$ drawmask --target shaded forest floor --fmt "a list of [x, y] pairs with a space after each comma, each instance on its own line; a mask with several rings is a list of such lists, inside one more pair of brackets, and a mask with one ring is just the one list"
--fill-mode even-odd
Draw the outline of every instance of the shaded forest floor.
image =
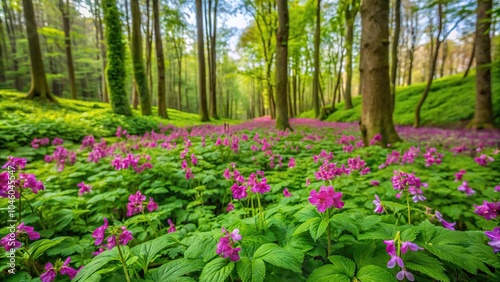
[[[448, 76], [434, 80], [429, 94], [421, 113], [422, 124], [426, 126], [430, 126], [452, 128], [464, 128], [474, 116], [475, 100], [475, 72], [471, 72], [468, 77], [462, 80], [463, 74]], [[413, 124], [416, 106], [425, 88], [426, 83], [417, 83], [410, 86], [397, 88], [396, 99], [396, 108], [394, 114], [394, 120], [396, 124], [403, 125], [409, 125]], [[326, 121], [347, 122], [352, 122], [359, 121], [361, 113], [361, 96], [353, 98], [354, 109], [344, 110], [344, 102], [337, 104], [335, 112], [328, 116]], [[492, 77], [492, 92], [494, 109], [495, 123], [500, 126], [500, 77], [497, 72]], [[314, 118], [314, 111], [308, 111], [301, 114], [299, 117], [310, 118]]]

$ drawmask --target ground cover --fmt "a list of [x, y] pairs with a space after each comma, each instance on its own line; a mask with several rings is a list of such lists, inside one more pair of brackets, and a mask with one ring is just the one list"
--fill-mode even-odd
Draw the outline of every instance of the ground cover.
[[[106, 130], [115, 132], [113, 137], [98, 138], [89, 134], [77, 141], [40, 135], [30, 141], [30, 147], [21, 158], [14, 153], [3, 166], [0, 181], [1, 197], [15, 196], [0, 202], [1, 211], [21, 224], [12, 235], [7, 227], [0, 231], [1, 243], [8, 252], [2, 252], [1, 267], [2, 281], [91, 281], [287, 281], [393, 281], [405, 279], [419, 281], [496, 281], [500, 263], [499, 195], [500, 191], [499, 131], [475, 131], [398, 127], [398, 133], [408, 142], [393, 144], [388, 148], [362, 146], [356, 123], [335, 123], [304, 119], [292, 119], [293, 132], [276, 132], [270, 119], [263, 118], [227, 127], [220, 125], [202, 125], [186, 128], [160, 124], [157, 130], [136, 135], [126, 126], [110, 126]], [[15, 267], [11, 268], [9, 255], [12, 248], [15, 253]], [[9, 176], [16, 180], [9, 186]], [[17, 274], [8, 275], [13, 268]]]

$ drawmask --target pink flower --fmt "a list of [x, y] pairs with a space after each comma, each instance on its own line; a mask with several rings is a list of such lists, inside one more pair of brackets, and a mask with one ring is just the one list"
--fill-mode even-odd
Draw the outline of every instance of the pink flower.
[[57, 137], [53, 139], [52, 144], [54, 146], [58, 145], [62, 145], [64, 142], [64, 140], [60, 138]]
[[231, 190], [233, 194], [233, 198], [238, 199], [243, 199], [247, 197], [247, 187], [243, 185], [238, 185], [238, 183], [234, 183], [232, 187], [231, 186]]
[[463, 177], [466, 172], [467, 171], [462, 169], [457, 173], [455, 175], [455, 182], [461, 181]]
[[498, 203], [484, 201], [482, 205], [476, 206], [478, 205], [474, 205], [474, 213], [485, 218], [486, 220], [490, 220], [495, 218], [497, 217], [499, 212], [500, 212], [500, 202], [496, 202]]
[[333, 186], [321, 186], [319, 192], [313, 189], [310, 193], [309, 202], [317, 207], [320, 213], [324, 213], [328, 208], [335, 207], [341, 209], [344, 204], [341, 200], [342, 194], [341, 192], [335, 192]]
[[416, 244], [412, 242], [406, 241], [407, 242], [403, 242], [401, 247], [401, 251], [404, 255], [408, 250], [408, 249], [415, 252], [419, 250], [423, 250], [424, 249], [420, 247]]
[[176, 232], [176, 228], [172, 221], [169, 218], [167, 221], [169, 225], [168, 231], [167, 232], [169, 233]]
[[195, 154], [192, 154], [191, 157], [191, 162], [193, 165], [197, 165], [198, 161], [197, 156], [196, 158]]
[[286, 197], [290, 197], [293, 195], [289, 192], [288, 188], [285, 188], [283, 191], [283, 195]]
[[227, 168], [224, 172], [223, 177], [227, 180], [231, 179], [231, 173], [229, 169]]
[[107, 238], [107, 243], [106, 247], [110, 250], [116, 246], [116, 239], [115, 235], [112, 235]]
[[252, 192], [257, 193], [263, 194], [267, 192], [269, 192], [271, 187], [267, 184], [267, 180], [268, 179], [264, 178], [259, 182], [256, 181], [256, 182], [253, 186], [251, 190]]
[[487, 243], [493, 247], [494, 254], [500, 251], [500, 227], [496, 227], [492, 230], [494, 231], [486, 231], [485, 234], [491, 241]]
[[238, 252], [242, 249], [240, 248], [235, 248], [234, 245], [236, 242], [242, 239], [242, 237], [239, 233], [238, 229], [232, 230], [234, 231], [230, 233], [224, 228], [223, 227], [222, 232], [225, 233], [225, 236], [221, 238], [220, 239], [217, 245], [216, 253], [220, 255], [220, 256], [224, 258], [228, 258], [232, 261], [238, 261], [240, 258]]
[[294, 168], [296, 166], [295, 161], [295, 159], [291, 157], [289, 160], [288, 165], [289, 168]]
[[81, 182], [76, 186], [80, 188], [79, 191], [79, 196], [81, 196], [85, 193], [90, 193], [92, 191], [92, 187], [89, 185], [85, 185], [84, 182]]
[[152, 211], [158, 210], [158, 206], [156, 202], [155, 203], [152, 197], [150, 197], [150, 200], [147, 205], [147, 208], [149, 212], [154, 212]]
[[305, 185], [306, 187], [310, 185], [310, 181], [307, 177]]
[[132, 232], [128, 230], [127, 230], [125, 226], [123, 226], [121, 227], [122, 231], [119, 237], [119, 239], [120, 245], [125, 246], [129, 241], [133, 240]]
[[468, 183], [467, 181], [463, 181], [462, 186], [461, 184], [458, 188], [459, 191], [465, 192], [466, 196], [470, 196], [476, 193], [475, 192], [472, 188], [471, 189], [468, 185]]
[[500, 192], [500, 185], [498, 185], [494, 187], [494, 191], [496, 192]]
[[93, 231], [92, 236], [92, 237], [96, 239], [95, 241], [95, 245], [100, 245], [104, 239], [105, 235], [105, 232], [108, 227], [108, 222], [107, 218], [104, 218], [104, 224]]
[[67, 275], [72, 279], [76, 276], [78, 272], [74, 269], [68, 266], [70, 262], [71, 258], [72, 257], [68, 257], [64, 262], [59, 271], [61, 275]]
[[406, 270], [406, 268], [403, 268], [402, 270], [397, 273], [396, 278], [400, 281], [404, 279], [405, 277], [410, 281], [414, 281], [414, 277], [411, 273]]
[[50, 262], [45, 265], [45, 272], [40, 275], [40, 278], [42, 282], [51, 282], [55, 279], [56, 275], [57, 275], [53, 266]]
[[374, 203], [376, 207], [374, 211], [374, 212], [378, 213], [382, 213], [384, 212], [384, 208], [378, 195], [375, 195], [375, 200], [372, 202]]
[[9, 167], [9, 166], [13, 168], [16, 171], [20, 169], [24, 169], [27, 163], [27, 160], [24, 158], [20, 158], [9, 156], [7, 161], [2, 167], [2, 169], [5, 169]]
[[30, 240], [36, 240], [40, 238], [40, 234], [38, 232], [34, 231], [34, 227], [24, 225], [24, 222], [22, 222], [17, 228], [18, 232], [21, 233], [20, 231], [24, 231], [28, 236]]
[[127, 205], [127, 216], [129, 216], [129, 217], [142, 212], [143, 210], [143, 201], [147, 200], [145, 195], [144, 195], [139, 191], [137, 191], [136, 194], [131, 194], [129, 197], [129, 202]]
[[377, 180], [372, 180], [371, 179], [370, 184], [374, 186], [379, 186], [380, 184], [381, 183]]
[[474, 158], [474, 161], [480, 165], [481, 166], [486, 166], [488, 162], [493, 162], [494, 160], [493, 158], [488, 156], [484, 154], [483, 154], [479, 157]]
[[192, 172], [191, 168], [187, 168], [185, 173], [185, 177], [187, 180], [192, 179], [194, 178], [194, 174]]
[[235, 209], [234, 204], [230, 202], [229, 204], [228, 202], [228, 205], [226, 209], [227, 212], [229, 212]]

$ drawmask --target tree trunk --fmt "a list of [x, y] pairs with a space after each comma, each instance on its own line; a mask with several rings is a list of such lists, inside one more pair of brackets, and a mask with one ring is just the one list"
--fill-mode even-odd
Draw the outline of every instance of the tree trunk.
[[148, 83], [148, 88], [150, 91], [150, 101], [153, 101], [153, 89], [152, 85], [153, 81], [152, 74], [152, 38], [153, 34], [152, 29], [150, 7], [150, 0], [146, 0], [146, 45], [146, 76]]
[[475, 56], [476, 42], [477, 38], [475, 35], [474, 39], [471, 53], [469, 61], [466, 69], [464, 74], [462, 78], [466, 78], [467, 77], [471, 67], [474, 61]]
[[392, 61], [391, 68], [391, 79], [392, 109], [393, 113], [395, 109], [396, 81], [397, 77], [398, 61], [398, 49], [400, 32], [401, 20], [401, 0], [395, 0], [395, 4], [394, 8], [395, 12], [395, 26], [392, 44], [391, 49], [391, 57]]
[[278, 20], [278, 27], [276, 35], [276, 95], [277, 103], [276, 112], [276, 129], [281, 130], [292, 129], [289, 124], [288, 107], [287, 100], [288, 96], [287, 92], [288, 88], [288, 38], [289, 20], [287, 0], [277, 0]]
[[206, 94], [206, 84], [205, 63], [203, 27], [203, 13], [202, 0], [196, 0], [196, 18], [197, 30], [197, 34], [198, 66], [198, 83], [200, 106], [200, 111], [201, 121], [204, 122], [210, 121], [208, 113]]
[[440, 74], [439, 76], [442, 77], [444, 76], [444, 67], [446, 62], [448, 50], [448, 44], [446, 39], [443, 43], [442, 55], [441, 59]]
[[209, 45], [208, 51], [209, 57], [208, 56], [209, 68], [209, 98], [210, 104], [209, 108], [210, 112], [210, 116], [215, 119], [219, 119], [217, 112], [217, 105], [216, 84], [217, 80], [216, 65], [216, 46], [217, 26], [217, 22], [218, 0], [210, 0], [208, 3], [208, 11], [205, 12], [208, 16], [207, 35], [209, 42], [206, 43]]
[[10, 9], [9, 5], [6, 0], [2, 0], [2, 6], [6, 23], [7, 32], [8, 34], [12, 59], [12, 70], [14, 73], [14, 86], [18, 91], [22, 91], [23, 86], [22, 83], [22, 76], [17, 73], [19, 69], [17, 55], [16, 30], [14, 26], [14, 19], [12, 13], [12, 9]]
[[73, 59], [72, 53], [70, 31], [70, 21], [69, 8], [70, 10], [69, 0], [66, 0], [66, 3], [64, 3], [64, 0], [59, 0], [59, 8], [62, 14], [64, 35], [65, 36], [64, 41], [66, 54], [66, 58], [70, 87], [71, 99], [77, 99], [77, 94], [75, 74]]
[[491, 22], [492, 0], [478, 0], [476, 28], [476, 50], [476, 100], [475, 113], [472, 125], [475, 129], [492, 128], [493, 126], [493, 113], [491, 91], [491, 43], [489, 34]]
[[320, 63], [319, 58], [321, 34], [320, 30], [321, 26], [321, 0], [317, 0], [316, 15], [316, 22], [314, 40], [314, 63], [313, 86], [313, 106], [315, 114], [315, 118], [318, 118], [320, 113], [319, 96], [319, 86], [320, 82], [319, 81]]
[[3, 30], [3, 22], [1, 18], [0, 19], [0, 87], [1, 87], [5, 86], [2, 84], [6, 82], [5, 57], [6, 59], [4, 48], [5, 44], [5, 38]]
[[346, 82], [344, 95], [345, 105], [345, 109], [353, 109], [352, 98], [352, 73], [353, 69], [352, 64], [353, 58], [353, 52], [354, 26], [355, 18], [358, 11], [358, 6], [357, 8], [358, 0], [353, 0], [351, 4], [347, 7], [345, 12], [346, 28]]
[[24, 18], [26, 25], [26, 31], [28, 39], [28, 43], [31, 66], [31, 87], [26, 98], [31, 99], [36, 97], [51, 102], [57, 103], [56, 99], [52, 95], [49, 89], [46, 77], [38, 35], [32, 0], [23, 0]]
[[362, 25], [361, 46], [360, 73], [363, 81], [362, 90], [362, 109], [360, 126], [363, 142], [367, 147], [376, 134], [380, 134], [382, 138], [377, 143], [385, 147], [387, 144], [401, 141], [393, 124], [391, 108], [391, 100], [389, 74], [389, 52], [388, 48], [389, 38], [389, 1], [385, 0], [363, 0], [361, 8]]
[[147, 78], [145, 73], [143, 55], [142, 45], [141, 26], [141, 15], [140, 11], [139, 0], [130, 0], [131, 5], [132, 23], [132, 54], [134, 74], [137, 89], [139, 93], [140, 98], [141, 108], [142, 115], [152, 115], [151, 103], [148, 84]]
[[438, 22], [439, 20], [438, 29], [438, 33], [436, 39], [435, 48], [432, 52], [432, 60], [430, 63], [430, 69], [427, 82], [426, 87], [422, 96], [416, 108], [415, 114], [414, 127], [416, 128], [420, 127], [420, 112], [423, 105], [427, 97], [431, 87], [436, 68], [437, 61], [438, 57], [439, 49], [442, 42], [441, 38], [441, 34], [443, 25], [443, 12], [442, 3], [438, 3]]
[[167, 108], [166, 103], [166, 95], [165, 88], [166, 84], [165, 77], [165, 69], [163, 49], [163, 45], [160, 26], [159, 0], [152, 0], [153, 10], [153, 18], [154, 32], [156, 52], [157, 66], [158, 83], [157, 87], [158, 95], [158, 115], [164, 118], [168, 118]]

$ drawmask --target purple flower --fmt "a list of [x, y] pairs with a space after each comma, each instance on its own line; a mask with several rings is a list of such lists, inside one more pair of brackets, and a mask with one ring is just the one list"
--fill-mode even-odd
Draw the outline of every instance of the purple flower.
[[463, 177], [466, 172], [466, 170], [461, 169], [460, 171], [455, 174], [455, 179], [454, 181], [456, 182], [461, 181]]
[[443, 224], [443, 227], [451, 230], [455, 230], [454, 225], [455, 227], [456, 222], [451, 223], [444, 220], [441, 213], [440, 212], [436, 210], [434, 215], [438, 220], [440, 222]]
[[391, 256], [395, 256], [396, 254], [396, 249], [394, 240], [384, 240], [384, 244], [386, 245], [386, 250], [387, 254]]
[[3, 246], [6, 251], [6, 252], [10, 252], [11, 249], [17, 249], [21, 247], [21, 242], [15, 239], [17, 239], [17, 233], [14, 233], [16, 237], [12, 238], [10, 233], [8, 234], [0, 240], [0, 244]]
[[107, 243], [106, 247], [110, 250], [116, 246], [116, 239], [115, 235], [110, 235], [112, 236], [107, 237]]
[[105, 232], [108, 227], [108, 222], [107, 218], [104, 218], [104, 224], [101, 226], [95, 229], [92, 234], [92, 237], [96, 239], [95, 241], [95, 245], [100, 245], [104, 239], [105, 235]]
[[400, 281], [404, 279], [405, 277], [410, 281], [414, 281], [414, 276], [404, 268], [402, 270], [397, 273], [396, 278]]
[[227, 180], [231, 179], [231, 173], [229, 169], [227, 167], [226, 170], [224, 172], [223, 177]]
[[72, 257], [68, 257], [64, 262], [59, 271], [61, 275], [67, 275], [72, 279], [77, 275], [78, 271], [68, 266], [70, 262], [71, 258]]
[[294, 168], [296, 165], [295, 160], [292, 156], [289, 160], [288, 164], [288, 168]]
[[494, 191], [496, 192], [500, 192], [500, 185], [498, 185], [494, 187]]
[[493, 162], [494, 160], [493, 158], [484, 154], [483, 154], [479, 157], [474, 158], [474, 161], [480, 165], [481, 166], [488, 166], [486, 165], [490, 162]]
[[81, 196], [85, 193], [90, 193], [92, 191], [92, 187], [89, 185], [85, 185], [84, 182], [81, 182], [76, 186], [80, 188], [79, 191], [79, 196]]
[[53, 147], [54, 146], [61, 145], [64, 143], [64, 140], [60, 138], [56, 137], [55, 137], [52, 142]]
[[19, 169], [24, 169], [27, 163], [27, 160], [24, 158], [20, 158], [9, 156], [7, 161], [2, 167], [2, 169], [6, 169], [8, 167], [12, 167], [16, 171]]
[[101, 246], [98, 251], [92, 252], [92, 255], [96, 256], [105, 251], [104, 250]]
[[147, 208], [149, 212], [154, 212], [152, 211], [158, 210], [158, 206], [156, 202], [155, 203], [152, 197], [150, 197], [150, 200], [147, 205]]
[[191, 168], [187, 168], [185, 173], [185, 177], [187, 180], [192, 179], [194, 178], [194, 174], [192, 172]]
[[129, 197], [129, 202], [127, 205], [127, 214], [125, 215], [129, 216], [129, 217], [142, 212], [144, 208], [143, 207], [143, 203], [146, 199], [146, 196], [144, 195], [139, 191], [137, 191], [136, 194], [131, 194]]
[[169, 233], [176, 232], [176, 228], [172, 221], [169, 218], [167, 221], [169, 225], [169, 227], [167, 233]]
[[476, 206], [478, 205], [474, 205], [475, 210], [473, 211], [478, 215], [483, 217], [487, 220], [495, 219], [498, 215], [499, 210], [500, 212], [500, 202], [496, 202], [498, 203], [484, 201], [482, 205]]
[[375, 195], [375, 200], [372, 202], [374, 203], [376, 207], [374, 211], [374, 212], [378, 213], [382, 213], [384, 212], [384, 208], [382, 204], [378, 195]]
[[270, 191], [271, 187], [267, 184], [267, 180], [266, 178], [262, 178], [261, 182], [255, 181], [255, 183], [251, 189], [252, 192], [257, 193], [263, 194]]
[[45, 272], [40, 275], [40, 278], [42, 282], [51, 282], [55, 279], [56, 275], [57, 275], [53, 266], [50, 262], [45, 265]]
[[236, 242], [242, 239], [242, 237], [239, 233], [238, 229], [232, 230], [234, 231], [230, 233], [224, 228], [223, 227], [222, 232], [225, 233], [225, 236], [221, 238], [220, 239], [217, 245], [216, 252], [218, 254], [222, 257], [224, 258], [228, 258], [232, 261], [238, 261], [240, 258], [238, 252], [242, 249], [238, 248], [235, 248], [234, 245]]
[[193, 165], [197, 165], [198, 161], [197, 156], [196, 158], [195, 154], [192, 154], [191, 157], [191, 162]]
[[229, 204], [228, 202], [228, 205], [226, 209], [227, 212], [229, 212], [235, 209], [234, 204], [230, 202]]
[[396, 264], [400, 266], [400, 267], [404, 267], [404, 263], [402, 259], [398, 256], [396, 255], [391, 255], [391, 259], [388, 261], [387, 266], [389, 268], [393, 268], [397, 265]]
[[233, 194], [233, 198], [238, 199], [243, 199], [247, 197], [247, 187], [243, 185], [238, 185], [238, 183], [234, 183], [232, 187], [231, 186], [231, 190]]
[[420, 247], [416, 244], [412, 242], [406, 241], [408, 242], [403, 242], [401, 247], [401, 251], [404, 255], [408, 250], [408, 249], [415, 252], [419, 250], [423, 250], [424, 249]]
[[463, 181], [462, 186], [461, 184], [458, 188], [459, 191], [461, 191], [465, 192], [466, 196], [470, 196], [476, 193], [475, 192], [472, 188], [471, 189], [468, 185], [468, 183], [467, 181]]
[[239, 233], [239, 229], [234, 229], [230, 234], [231, 237], [234, 242], [238, 241], [242, 239], [242, 237]]
[[125, 246], [129, 241], [133, 240], [132, 232], [128, 230], [127, 230], [125, 226], [123, 226], [121, 227], [122, 231], [119, 237], [119, 239], [120, 245]]
[[286, 197], [290, 197], [293, 195], [289, 192], [288, 188], [285, 188], [283, 191], [283, 195]]
[[28, 236], [30, 240], [36, 240], [40, 238], [40, 234], [38, 232], [34, 231], [34, 227], [24, 225], [24, 222], [22, 222], [17, 228], [18, 232], [21, 233], [20, 231], [24, 231]]
[[335, 207], [341, 209], [344, 204], [341, 200], [342, 196], [342, 192], [335, 192], [333, 186], [321, 186], [319, 192], [313, 189], [310, 193], [309, 202], [317, 207], [319, 212], [324, 213], [328, 208]]
[[486, 231], [485, 234], [491, 241], [487, 243], [493, 247], [494, 254], [500, 251], [500, 227], [496, 227], [492, 230], [494, 231]]

